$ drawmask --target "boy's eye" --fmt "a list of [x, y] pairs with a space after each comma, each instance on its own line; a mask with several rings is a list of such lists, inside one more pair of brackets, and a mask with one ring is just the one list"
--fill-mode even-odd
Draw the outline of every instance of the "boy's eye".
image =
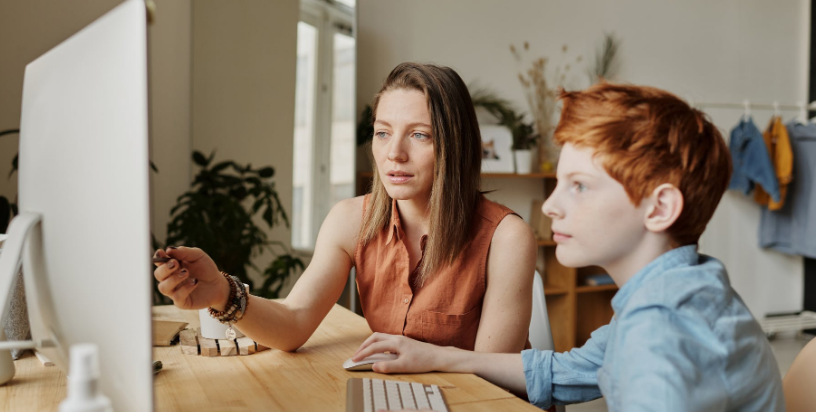
[[579, 182], [575, 182], [573, 183], [573, 187], [578, 193], [585, 191], [586, 187], [583, 183]]

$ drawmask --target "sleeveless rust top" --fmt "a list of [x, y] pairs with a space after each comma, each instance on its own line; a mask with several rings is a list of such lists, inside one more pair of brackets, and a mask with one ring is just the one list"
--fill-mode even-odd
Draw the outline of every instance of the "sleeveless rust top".
[[[372, 331], [400, 335], [442, 346], [453, 346], [468, 350], [474, 349], [486, 287], [486, 271], [488, 252], [495, 229], [507, 214], [515, 214], [512, 210], [488, 200], [482, 196], [472, 220], [472, 237], [453, 264], [445, 267], [430, 276], [421, 288], [414, 285], [414, 273], [417, 268], [409, 268], [409, 253], [404, 243], [405, 235], [401, 226], [396, 200], [392, 204], [391, 225], [364, 246], [360, 241], [355, 250], [356, 279], [363, 313]], [[371, 195], [365, 195], [363, 211], [364, 216]], [[427, 235], [420, 240], [423, 257]]]

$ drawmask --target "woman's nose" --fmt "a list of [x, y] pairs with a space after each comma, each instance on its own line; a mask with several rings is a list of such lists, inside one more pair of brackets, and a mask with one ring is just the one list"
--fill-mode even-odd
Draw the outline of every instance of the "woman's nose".
[[391, 140], [388, 149], [388, 155], [387, 157], [389, 161], [399, 162], [403, 162], [407, 161], [408, 156], [403, 146], [404, 144], [404, 139], [400, 138], [395, 138]]

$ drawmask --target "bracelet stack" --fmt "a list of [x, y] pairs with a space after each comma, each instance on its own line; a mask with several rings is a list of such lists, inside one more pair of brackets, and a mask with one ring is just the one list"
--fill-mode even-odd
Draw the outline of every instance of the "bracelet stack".
[[223, 324], [229, 324], [236, 323], [242, 319], [248, 306], [249, 299], [248, 293], [240, 279], [235, 276], [231, 276], [224, 272], [221, 272], [228, 282], [230, 286], [230, 292], [226, 307], [224, 311], [218, 311], [210, 307], [208, 311], [211, 317]]

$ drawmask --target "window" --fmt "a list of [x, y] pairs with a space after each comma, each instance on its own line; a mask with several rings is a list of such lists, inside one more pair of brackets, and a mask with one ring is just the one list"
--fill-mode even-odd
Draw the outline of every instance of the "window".
[[292, 245], [299, 250], [312, 250], [320, 227], [328, 212], [338, 201], [354, 196], [354, 183], [356, 140], [355, 109], [356, 43], [351, 31], [352, 11], [346, 4], [314, 2], [305, 0], [301, 4], [301, 20], [298, 25], [295, 114], [292, 227]]

